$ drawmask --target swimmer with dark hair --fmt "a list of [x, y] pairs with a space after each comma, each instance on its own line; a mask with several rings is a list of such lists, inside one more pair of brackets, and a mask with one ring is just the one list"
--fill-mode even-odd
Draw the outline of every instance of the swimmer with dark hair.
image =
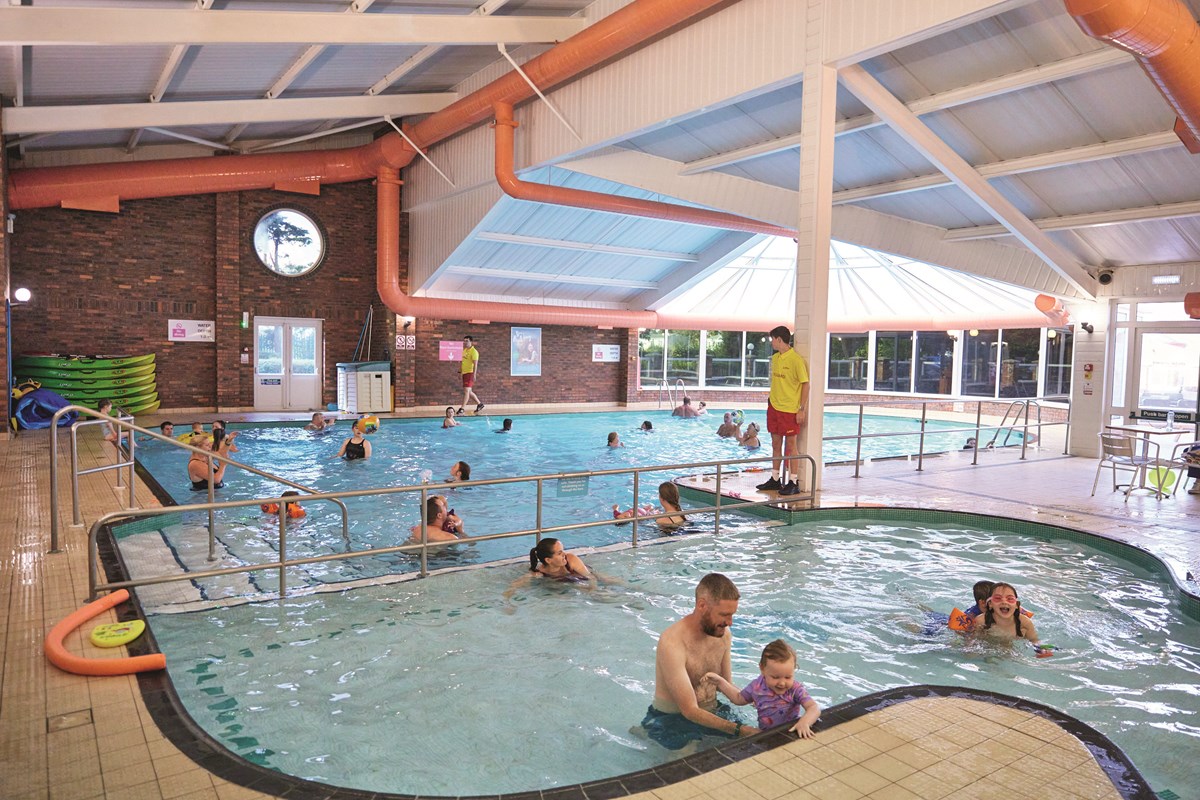
[[653, 423], [649, 420], [644, 420], [639, 429], [644, 432], [653, 432]]
[[983, 608], [982, 620], [976, 620], [974, 632], [994, 638], [1013, 639], [1025, 639], [1036, 645], [1039, 637], [1032, 620], [1023, 616], [1016, 588], [1009, 584], [1001, 582], [994, 584], [991, 595], [987, 599]]
[[[505, 601], [509, 603], [515, 593], [536, 578], [547, 578], [559, 582], [588, 584], [589, 588], [596, 586], [598, 576], [592, 573], [576, 555], [566, 552], [561, 542], [554, 538], [547, 537], [540, 540], [536, 546], [529, 551], [529, 570], [509, 586], [502, 595]], [[505, 610], [509, 614], [515, 609], [509, 604]]]
[[456, 461], [451, 468], [450, 475], [445, 482], [457, 482], [470, 480], [471, 469], [468, 463], [464, 461]]
[[461, 423], [455, 419], [455, 411], [453, 406], [447, 406], [446, 408], [442, 426], [443, 429], [459, 426]]
[[659, 484], [659, 499], [662, 506], [661, 509], [650, 506], [632, 507], [624, 511], [620, 510], [619, 506], [614, 503], [612, 510], [614, 519], [622, 520], [632, 518], [636, 516], [659, 515], [654, 518], [660, 527], [667, 529], [675, 528], [687, 522], [687, 518], [682, 512], [678, 487], [672, 482], [668, 481]]
[[508, 433], [512, 431], [513, 427], [513, 420], [510, 418], [505, 418], [502, 422], [502, 427], [494, 432], [497, 433]]
[[615, 431], [608, 433], [607, 440], [607, 447], [612, 448], [621, 448], [625, 445], [619, 440], [619, 434]]

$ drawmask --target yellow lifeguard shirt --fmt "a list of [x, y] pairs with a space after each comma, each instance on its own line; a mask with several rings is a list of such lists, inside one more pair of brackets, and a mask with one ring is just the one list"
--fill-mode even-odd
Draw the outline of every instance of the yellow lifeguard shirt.
[[460, 368], [461, 374], [467, 374], [475, 372], [477, 363], [479, 356], [477, 349], [472, 345], [472, 346], [463, 350]]
[[800, 409], [802, 385], [810, 380], [804, 359], [793, 348], [783, 352], [774, 354], [771, 359], [771, 379], [769, 397], [769, 403], [776, 410], [787, 413], [794, 413]]

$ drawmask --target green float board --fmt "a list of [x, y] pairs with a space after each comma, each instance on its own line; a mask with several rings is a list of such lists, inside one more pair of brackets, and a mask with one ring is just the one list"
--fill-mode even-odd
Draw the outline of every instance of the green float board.
[[42, 387], [57, 392], [62, 389], [97, 390], [109, 389], [117, 387], [143, 387], [155, 383], [155, 377], [153, 373], [129, 377], [93, 378], [85, 378], [81, 377], [73, 379], [66, 378], [34, 377], [17, 370], [18, 383], [23, 380], [33, 380], [39, 382]]
[[129, 367], [118, 367], [106, 369], [97, 368], [79, 369], [58, 369], [47, 367], [29, 367], [21, 366], [17, 371], [23, 376], [38, 380], [49, 378], [68, 380], [91, 379], [105, 379], [119, 377], [129, 377], [154, 374], [155, 364], [146, 364]]
[[44, 368], [63, 370], [92, 369], [110, 369], [124, 367], [142, 366], [154, 363], [155, 355], [151, 354], [139, 356], [94, 356], [76, 355], [32, 354], [15, 357], [15, 364], [21, 367]]

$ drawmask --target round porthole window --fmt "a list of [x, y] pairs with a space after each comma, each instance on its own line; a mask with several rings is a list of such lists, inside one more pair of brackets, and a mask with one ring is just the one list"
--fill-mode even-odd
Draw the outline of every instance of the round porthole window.
[[298, 277], [306, 274], [319, 267], [325, 252], [325, 243], [323, 234], [315, 221], [304, 213], [289, 208], [271, 210], [259, 220], [254, 231], [253, 243], [258, 259], [271, 271], [284, 277]]

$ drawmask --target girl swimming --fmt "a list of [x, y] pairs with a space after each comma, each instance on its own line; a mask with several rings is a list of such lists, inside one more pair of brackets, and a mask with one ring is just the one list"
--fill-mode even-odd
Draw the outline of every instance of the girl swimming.
[[705, 679], [712, 682], [735, 705], [754, 704], [758, 713], [758, 729], [765, 730], [795, 721], [790, 730], [803, 738], [813, 738], [812, 726], [820, 716], [820, 707], [809, 695], [802, 684], [795, 681], [796, 652], [784, 640], [778, 639], [765, 646], [760, 659], [760, 676], [740, 691], [714, 671], [706, 673]]
[[1033, 621], [1021, 614], [1021, 608], [1016, 589], [1008, 583], [996, 583], [993, 587], [992, 592], [985, 604], [980, 618], [976, 618], [974, 631], [998, 638], [1018, 639], [1022, 638], [1036, 644], [1039, 638]]

